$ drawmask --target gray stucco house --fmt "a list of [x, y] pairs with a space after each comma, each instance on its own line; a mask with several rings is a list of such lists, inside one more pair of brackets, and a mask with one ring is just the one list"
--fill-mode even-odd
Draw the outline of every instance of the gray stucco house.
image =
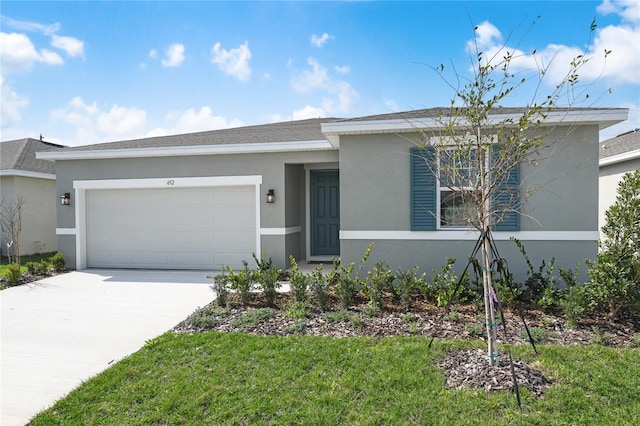
[[[24, 199], [20, 245], [22, 255], [55, 251], [57, 246], [56, 225], [56, 206], [55, 164], [49, 161], [36, 159], [36, 152], [59, 149], [63, 146], [29, 138], [0, 142], [0, 198], [5, 203], [15, 203], [17, 195]], [[7, 249], [4, 235], [0, 235], [0, 249], [5, 256]]]
[[[438, 108], [341, 120], [333, 118], [303, 120], [173, 136], [123, 141], [63, 149], [37, 155], [56, 162], [58, 195], [71, 193], [70, 206], [57, 205], [57, 243], [71, 267], [156, 268], [217, 270], [223, 262], [238, 266], [255, 252], [271, 258], [281, 267], [287, 266], [289, 254], [302, 261], [328, 261], [337, 255], [347, 262], [359, 260], [370, 241], [376, 243], [369, 261], [386, 260], [393, 269], [408, 269], [418, 265], [424, 271], [438, 270], [448, 256], [465, 263], [478, 236], [473, 230], [441, 226], [438, 220], [420, 220], [413, 194], [417, 169], [411, 165], [412, 140], [421, 129], [438, 130]], [[536, 168], [523, 167], [520, 176], [533, 184], [539, 179], [541, 189], [529, 200], [525, 214], [494, 235], [505, 257], [514, 259], [512, 270], [524, 276], [524, 263], [510, 238], [514, 236], [524, 242], [533, 262], [555, 256], [560, 266], [570, 267], [596, 255], [598, 232], [598, 131], [628, 118], [626, 109], [578, 109], [547, 115], [549, 126], [560, 126], [548, 136], [559, 138], [563, 128], [572, 128], [571, 137], [560, 140]], [[520, 108], [497, 108], [495, 117], [519, 117]], [[429, 215], [438, 219], [440, 212], [436, 186]]]
[[640, 129], [636, 129], [607, 140], [600, 143], [599, 160], [599, 229], [605, 224], [605, 213], [614, 202], [617, 196], [617, 189], [620, 182], [625, 173], [634, 171], [640, 169]]

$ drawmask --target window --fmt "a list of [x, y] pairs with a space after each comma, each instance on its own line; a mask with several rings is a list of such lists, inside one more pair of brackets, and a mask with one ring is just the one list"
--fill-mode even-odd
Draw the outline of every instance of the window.
[[[473, 188], [472, 179], [478, 179], [478, 174], [473, 165], [475, 156], [472, 151], [467, 158], [456, 158], [445, 150], [441, 151], [440, 159], [436, 163], [436, 150], [432, 147], [425, 147], [424, 149], [412, 148], [410, 154], [410, 222], [412, 231], [430, 231], [452, 229], [469, 228], [474, 217], [472, 213], [475, 209], [472, 197], [481, 195], [461, 190]], [[519, 167], [515, 166], [499, 184], [500, 189], [492, 201], [492, 210], [503, 211], [499, 218], [499, 223], [494, 227], [494, 231], [518, 231], [520, 226], [519, 217], [516, 207], [519, 202]], [[453, 167], [457, 172], [448, 174], [453, 178], [449, 181], [445, 181], [443, 172], [447, 167]], [[439, 171], [434, 172], [433, 167], [437, 164]]]
[[468, 152], [462, 152], [452, 149], [440, 149], [438, 153], [438, 163], [439, 173], [438, 186], [439, 208], [438, 215], [440, 228], [467, 228], [471, 226], [477, 215], [475, 214], [478, 194], [474, 193], [474, 186], [477, 187], [477, 181], [479, 174], [477, 167], [477, 154], [475, 150]]

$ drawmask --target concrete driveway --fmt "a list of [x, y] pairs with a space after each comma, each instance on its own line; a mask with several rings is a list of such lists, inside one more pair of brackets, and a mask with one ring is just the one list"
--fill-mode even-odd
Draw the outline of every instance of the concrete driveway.
[[215, 298], [205, 271], [142, 271], [120, 270], [86, 270], [72, 272], [29, 284], [0, 291], [1, 336], [0, 355], [0, 424], [4, 426], [24, 425], [36, 414], [64, 396], [84, 381], [106, 369], [117, 361], [141, 348], [146, 341], [167, 331], [185, 318], [198, 307], [206, 305]]

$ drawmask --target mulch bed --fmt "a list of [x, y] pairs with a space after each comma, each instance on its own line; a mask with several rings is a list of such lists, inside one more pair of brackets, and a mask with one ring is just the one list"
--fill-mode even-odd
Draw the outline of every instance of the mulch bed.
[[[410, 309], [391, 303], [378, 313], [367, 315], [367, 304], [365, 298], [360, 297], [340, 320], [329, 319], [327, 315], [311, 307], [303, 320], [286, 317], [286, 308], [291, 302], [290, 294], [278, 293], [272, 315], [251, 326], [241, 325], [237, 321], [251, 311], [267, 306], [261, 293], [254, 293], [248, 306], [241, 306], [233, 294], [224, 315], [216, 316], [216, 325], [208, 329], [223, 332], [244, 332], [256, 335], [298, 335], [329, 336], [337, 338], [362, 337], [418, 336], [441, 339], [473, 339], [484, 340], [484, 311], [472, 304], [456, 305], [450, 309], [444, 309], [422, 301], [415, 302]], [[599, 344], [617, 347], [640, 347], [640, 312], [623, 311], [614, 320], [602, 314], [593, 314], [583, 317], [575, 327], [569, 327], [561, 314], [545, 312], [532, 308], [522, 310], [522, 315], [537, 343], [552, 343], [565, 345], [586, 344]], [[507, 353], [500, 356], [496, 366], [490, 366], [485, 350], [454, 351], [438, 364], [445, 374], [447, 388], [468, 388], [489, 391], [513, 389], [511, 365]], [[528, 388], [533, 394], [541, 396], [551, 383], [535, 365], [530, 365], [520, 360], [515, 360], [513, 365], [519, 388]], [[501, 324], [498, 336], [499, 344], [530, 344], [520, 313], [508, 309], [505, 313], [506, 330]], [[196, 332], [203, 331], [192, 326], [185, 320], [174, 328], [175, 332]], [[330, 312], [340, 311], [338, 300], [332, 296]], [[216, 308], [213, 301], [209, 307]]]

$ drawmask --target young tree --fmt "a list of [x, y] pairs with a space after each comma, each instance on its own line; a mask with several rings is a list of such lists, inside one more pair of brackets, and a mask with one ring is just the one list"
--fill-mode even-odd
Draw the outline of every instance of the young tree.
[[[466, 80], [456, 72], [453, 84], [446, 76], [444, 64], [434, 70], [456, 92], [450, 105], [438, 118], [440, 129], [432, 131], [421, 130], [419, 143], [429, 168], [448, 190], [441, 193], [440, 226], [474, 228], [481, 232], [481, 260], [489, 362], [494, 364], [498, 355], [496, 329], [496, 293], [493, 287], [490, 230], [500, 223], [519, 223], [519, 215], [523, 214], [522, 207], [535, 188], [523, 188], [518, 178], [520, 165], [540, 160], [544, 150], [551, 145], [546, 137], [554, 128], [544, 122], [550, 114], [562, 114], [590, 97], [587, 91], [593, 84], [583, 85], [579, 79], [579, 71], [589, 60], [585, 54], [577, 56], [568, 65], [568, 71], [547, 96], [539, 97], [550, 64], [532, 69], [528, 78], [516, 70], [515, 63], [525, 56], [535, 58], [535, 51], [528, 55], [509, 50], [506, 44], [489, 56], [480, 50], [476, 34], [476, 41], [472, 54], [472, 77]], [[510, 114], [501, 114], [500, 108], [519, 89], [530, 88], [532, 84], [533, 88], [532, 98], [522, 109], [509, 108]], [[595, 31], [595, 23], [591, 23], [591, 32]]]
[[16, 263], [20, 264], [20, 235], [22, 228], [22, 216], [24, 204], [24, 199], [21, 195], [17, 195], [14, 201], [8, 201], [3, 198], [0, 202], [0, 229], [3, 234], [6, 246], [10, 264], [12, 260]]
[[606, 222], [602, 229], [605, 238], [600, 242], [601, 248], [596, 261], [589, 270], [590, 281], [587, 285], [588, 294], [593, 304], [597, 307], [607, 308], [611, 316], [616, 315], [620, 308], [640, 302], [640, 169], [625, 174], [618, 187], [618, 195], [615, 202], [606, 212]]

